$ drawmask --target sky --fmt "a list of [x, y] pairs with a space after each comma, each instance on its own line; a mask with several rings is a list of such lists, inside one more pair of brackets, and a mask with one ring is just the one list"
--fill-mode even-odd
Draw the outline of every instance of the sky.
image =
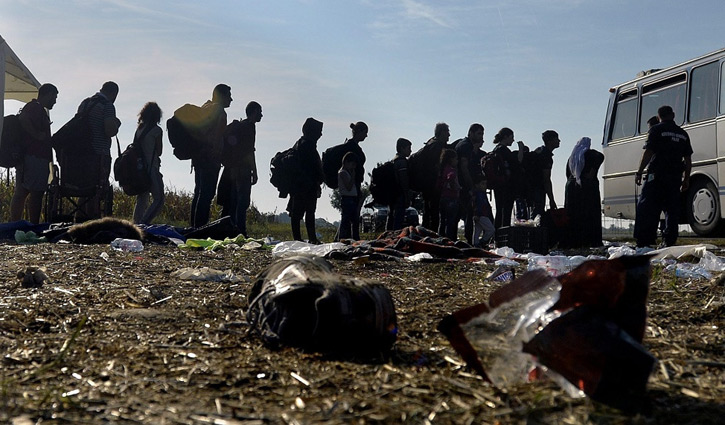
[[[412, 141], [415, 152], [432, 136], [436, 122], [449, 123], [452, 140], [465, 136], [471, 123], [480, 122], [485, 128], [483, 150], [491, 150], [493, 137], [500, 128], [509, 127], [532, 150], [542, 144], [541, 133], [549, 128], [558, 131], [562, 144], [554, 153], [553, 182], [556, 202], [563, 207], [566, 162], [577, 140], [584, 136], [592, 138], [592, 147], [600, 149], [610, 87], [634, 78], [640, 70], [665, 67], [725, 47], [724, 3], [720, 0], [697, 1], [653, 0], [394, 0], [166, 1], [104, 0], [60, 1], [0, 0], [0, 34], [41, 83], [50, 82], [59, 88], [58, 102], [51, 112], [53, 132], [73, 116], [81, 100], [95, 93], [105, 81], [114, 80], [121, 87], [115, 106], [122, 125], [118, 135], [123, 150], [132, 140], [138, 113], [146, 101], [157, 101], [164, 113], [163, 122], [185, 103], [203, 105], [218, 82], [231, 85], [233, 101], [227, 112], [229, 120], [243, 117], [245, 104], [254, 99], [263, 105], [264, 118], [257, 126], [257, 159], [260, 181], [252, 190], [252, 201], [261, 212], [284, 212], [286, 204], [269, 182], [269, 161], [275, 153], [291, 146], [300, 137], [302, 124], [308, 116], [324, 122], [323, 134], [317, 145], [320, 152], [351, 137], [350, 122], [365, 121], [369, 127], [369, 137], [361, 145], [367, 156], [366, 171], [395, 156], [395, 141], [402, 136]], [[162, 168], [165, 184], [176, 190], [193, 191], [190, 162], [176, 160], [165, 137]], [[330, 190], [325, 188], [318, 204], [317, 216], [339, 221], [339, 213], [329, 205]], [[15, 113], [22, 103], [5, 100], [5, 114]]]

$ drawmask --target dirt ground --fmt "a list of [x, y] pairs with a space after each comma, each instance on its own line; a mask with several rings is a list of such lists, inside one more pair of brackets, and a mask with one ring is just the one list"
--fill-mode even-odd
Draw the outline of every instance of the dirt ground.
[[[650, 291], [648, 324], [644, 345], [658, 360], [648, 384], [649, 401], [642, 413], [629, 415], [587, 399], [571, 399], [553, 382], [535, 382], [503, 390], [494, 388], [469, 371], [436, 327], [443, 315], [482, 301], [500, 284], [483, 281], [494, 266], [459, 262], [428, 264], [401, 262], [333, 262], [339, 272], [386, 283], [396, 303], [400, 333], [390, 357], [371, 360], [334, 358], [287, 348], [272, 352], [254, 335], [249, 335], [244, 316], [250, 284], [177, 280], [170, 273], [185, 267], [209, 267], [233, 271], [237, 276], [250, 278], [273, 262], [270, 252], [233, 250], [205, 252], [150, 245], [140, 253], [117, 252], [106, 246], [45, 244], [26, 246], [2, 243], [0, 277], [0, 422], [16, 425], [82, 423], [223, 424], [453, 423], [458, 424], [699, 424], [720, 423], [725, 415], [725, 286], [720, 278], [696, 281], [678, 279], [656, 270]], [[51, 283], [37, 289], [21, 288], [16, 273], [32, 265], [45, 267]]]

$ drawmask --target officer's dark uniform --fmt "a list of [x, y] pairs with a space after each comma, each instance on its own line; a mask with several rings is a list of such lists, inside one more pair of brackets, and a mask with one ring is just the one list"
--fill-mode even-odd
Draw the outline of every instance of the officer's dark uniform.
[[693, 152], [688, 134], [672, 120], [665, 120], [650, 129], [644, 148], [651, 150], [654, 154], [649, 163], [647, 176], [642, 188], [637, 207], [634, 236], [637, 241], [637, 246], [655, 245], [660, 214], [664, 210], [666, 223], [664, 233], [664, 243], [668, 246], [674, 245], [677, 241], [680, 207], [680, 190], [684, 168], [684, 158], [691, 156]]

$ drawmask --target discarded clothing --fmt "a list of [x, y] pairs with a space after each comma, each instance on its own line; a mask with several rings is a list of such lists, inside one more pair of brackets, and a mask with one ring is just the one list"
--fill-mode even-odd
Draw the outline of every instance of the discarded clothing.
[[476, 248], [462, 241], [455, 242], [421, 226], [409, 226], [401, 230], [384, 232], [377, 239], [370, 241], [358, 241], [354, 242], [340, 253], [334, 254], [333, 258], [340, 259], [352, 259], [362, 255], [369, 255], [373, 252], [382, 254], [388, 259], [402, 258], [409, 254], [428, 253], [435, 257], [433, 261], [440, 259], [493, 258], [498, 258], [498, 255], [480, 248]]

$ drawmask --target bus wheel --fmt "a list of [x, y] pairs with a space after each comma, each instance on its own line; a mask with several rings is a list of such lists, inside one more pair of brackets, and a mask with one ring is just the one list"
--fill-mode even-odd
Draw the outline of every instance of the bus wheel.
[[688, 216], [688, 221], [694, 232], [702, 236], [706, 236], [713, 235], [718, 228], [720, 220], [720, 214], [719, 195], [715, 186], [708, 180], [695, 180], [688, 191], [688, 206], [687, 210]]

